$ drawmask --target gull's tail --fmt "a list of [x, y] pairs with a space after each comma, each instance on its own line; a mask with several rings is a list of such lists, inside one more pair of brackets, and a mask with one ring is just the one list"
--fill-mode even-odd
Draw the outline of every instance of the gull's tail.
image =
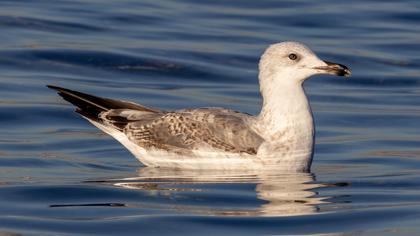
[[108, 111], [112, 109], [127, 109], [140, 111], [153, 112], [151, 113], [159, 112], [159, 110], [147, 107], [134, 103], [125, 101], [117, 100], [95, 96], [68, 89], [55, 86], [51, 85], [46, 86], [51, 89], [56, 90], [61, 97], [72, 104], [77, 107], [76, 112], [89, 119], [94, 121], [98, 121], [100, 113]]

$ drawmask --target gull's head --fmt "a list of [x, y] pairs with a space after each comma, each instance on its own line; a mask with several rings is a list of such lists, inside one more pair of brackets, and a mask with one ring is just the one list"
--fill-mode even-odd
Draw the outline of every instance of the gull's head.
[[269, 46], [261, 58], [259, 66], [260, 72], [260, 83], [266, 82], [272, 84], [272, 83], [279, 84], [301, 84], [312, 75], [323, 74], [329, 74], [341, 76], [350, 76], [351, 74], [350, 70], [345, 66], [341, 64], [320, 60], [314, 52], [306, 46], [297, 42], [283, 42]]

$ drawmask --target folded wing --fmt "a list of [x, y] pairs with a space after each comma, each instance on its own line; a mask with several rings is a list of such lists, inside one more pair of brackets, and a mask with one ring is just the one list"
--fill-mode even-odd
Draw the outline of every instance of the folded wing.
[[60, 96], [77, 107], [76, 111], [87, 119], [125, 134], [130, 141], [145, 149], [155, 149], [186, 154], [196, 150], [217, 150], [234, 153], [246, 153], [252, 155], [256, 153], [263, 140], [258, 134], [251, 129], [249, 123], [252, 118], [252, 116], [228, 109], [214, 108], [208, 108], [188, 109], [169, 112], [164, 111], [129, 102], [98, 97], [75, 91], [54, 86], [48, 86], [49, 88], [57, 90]]

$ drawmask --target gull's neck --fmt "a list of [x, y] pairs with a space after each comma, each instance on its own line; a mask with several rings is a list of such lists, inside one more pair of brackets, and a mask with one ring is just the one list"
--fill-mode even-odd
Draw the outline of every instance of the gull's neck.
[[292, 78], [288, 79], [284, 74], [270, 77], [260, 78], [261, 93], [263, 98], [263, 104], [261, 112], [258, 117], [257, 122], [261, 133], [268, 139], [277, 139], [283, 135], [295, 137], [300, 140], [293, 140], [295, 141], [302, 142], [306, 140], [307, 145], [311, 146], [313, 141], [314, 127], [311, 109], [303, 87], [302, 83], [297, 83]]
[[266, 157], [273, 157], [278, 160], [281, 160], [285, 166], [305, 171], [309, 171], [312, 160], [314, 145], [314, 127], [312, 114], [309, 103], [305, 94], [302, 84], [287, 84], [275, 83], [275, 80], [268, 84], [263, 84], [260, 78], [261, 90], [263, 98], [263, 104], [261, 112], [257, 118], [255, 126], [257, 131], [266, 141], [258, 148], [258, 155]]

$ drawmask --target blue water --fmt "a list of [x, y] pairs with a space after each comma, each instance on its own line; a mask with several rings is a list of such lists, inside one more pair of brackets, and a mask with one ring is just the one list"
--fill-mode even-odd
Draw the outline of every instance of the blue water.
[[[321, 235], [420, 235], [420, 1], [334, 1], [330, 0], [312, 1], [194, 1], [190, 0], [170, 1], [44, 1], [0, 1], [0, 235]], [[300, 41], [309, 45], [321, 58], [345, 64], [352, 69], [353, 75], [349, 80], [331, 76], [317, 76], [305, 84], [313, 109], [317, 131], [316, 145], [312, 173], [304, 174], [193, 171], [185, 172], [145, 168], [118, 143], [92, 126], [73, 112], [73, 108], [44, 86], [53, 84], [103, 96], [136, 101], [146, 105], [167, 109], [204, 106], [221, 106], [256, 114], [260, 107], [257, 79], [257, 61], [268, 44], [286, 40]]]

